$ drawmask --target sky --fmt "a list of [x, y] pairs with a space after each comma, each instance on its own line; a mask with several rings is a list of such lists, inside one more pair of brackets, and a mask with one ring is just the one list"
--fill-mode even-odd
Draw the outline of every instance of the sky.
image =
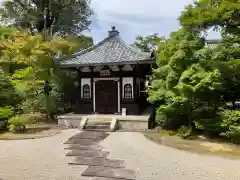
[[[161, 36], [168, 36], [172, 32], [178, 30], [180, 27], [177, 19], [183, 10], [185, 6], [192, 2], [192, 0], [92, 0], [92, 7], [95, 13], [91, 18], [92, 22], [90, 26], [91, 31], [84, 34], [92, 36], [95, 42], [101, 41], [102, 39], [106, 37], [108, 32], [111, 28], [111, 26], [115, 26], [118, 31], [120, 32], [120, 36], [128, 43], [132, 43], [138, 35], [146, 36], [157, 32]], [[216, 33], [209, 32], [209, 39], [214, 39], [220, 36]]]
[[[91, 5], [95, 14], [91, 18], [92, 22], [90, 26], [91, 32], [84, 32], [84, 34], [93, 37], [95, 43], [100, 41], [104, 39], [108, 34], [108, 32], [111, 28], [111, 26], [115, 26], [120, 33], [120, 37], [128, 43], [132, 43], [138, 35], [144, 36], [152, 34], [157, 33], [161, 36], [167, 36], [173, 31], [179, 30], [179, 24], [177, 19], [184, 7], [194, 0], [92, 0]], [[209, 39], [214, 39], [219, 37], [217, 33], [209, 33]]]

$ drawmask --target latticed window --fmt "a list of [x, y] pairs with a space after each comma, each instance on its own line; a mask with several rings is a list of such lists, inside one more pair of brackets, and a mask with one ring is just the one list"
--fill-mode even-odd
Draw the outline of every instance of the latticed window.
[[88, 84], [84, 84], [86, 85], [83, 85], [82, 89], [83, 87], [83, 98], [90, 98], [90, 86]]
[[124, 98], [132, 98], [132, 85], [130, 84], [125, 84], [124, 87]]

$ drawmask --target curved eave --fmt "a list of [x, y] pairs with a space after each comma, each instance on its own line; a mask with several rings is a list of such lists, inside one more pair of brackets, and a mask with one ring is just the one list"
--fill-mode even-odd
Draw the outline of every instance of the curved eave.
[[65, 66], [65, 68], [80, 67], [93, 66], [108, 65], [106, 66], [117, 65], [131, 65], [146, 64], [153, 64], [155, 63], [155, 59], [147, 59], [145, 60], [137, 61], [121, 62], [105, 63], [100, 63], [84, 64], [58, 64], [59, 66], [64, 68]]

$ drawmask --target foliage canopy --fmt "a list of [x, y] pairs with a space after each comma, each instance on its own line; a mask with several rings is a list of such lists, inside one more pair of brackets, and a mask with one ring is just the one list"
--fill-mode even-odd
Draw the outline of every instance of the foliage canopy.
[[[240, 13], [240, 0], [200, 0], [186, 7], [184, 12], [180, 15], [179, 20], [182, 28], [171, 34], [170, 37], [159, 43], [157, 50], [157, 63], [158, 67], [154, 69], [153, 80], [148, 90], [150, 102], [157, 104], [157, 119], [162, 126], [173, 129], [185, 129], [184, 125], [190, 126], [194, 129], [203, 130], [216, 135], [221, 135], [230, 138], [229, 134], [233, 133], [232, 136], [237, 137], [239, 134], [240, 123], [231, 124], [232, 128], [226, 122], [235, 114], [225, 112], [221, 115], [222, 108], [226, 108], [226, 102], [232, 102], [233, 105], [240, 98], [239, 94], [240, 76], [239, 72], [240, 56]], [[212, 28], [220, 31], [222, 37], [214, 47], [206, 46], [207, 40], [202, 32]]]
[[89, 18], [92, 14], [89, 0], [15, 0], [11, 1], [9, 0], [5, 0], [2, 7], [0, 9], [0, 20], [7, 24], [11, 24], [17, 27], [24, 29], [28, 29], [30, 33], [40, 33], [44, 31], [50, 35], [57, 34], [63, 35], [72, 34], [78, 34], [84, 30], [88, 29], [90, 23]]

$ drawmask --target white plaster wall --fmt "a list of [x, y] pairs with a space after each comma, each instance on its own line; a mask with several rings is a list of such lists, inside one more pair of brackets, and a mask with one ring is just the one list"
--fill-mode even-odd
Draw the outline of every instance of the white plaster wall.
[[127, 84], [131, 84], [132, 88], [132, 98], [134, 98], [134, 95], [133, 91], [134, 93], [133, 88], [133, 77], [123, 77], [122, 80], [122, 96], [124, 99], [124, 85]]
[[[91, 90], [91, 78], [81, 78], [81, 99], [83, 96], [83, 87], [86, 83], [87, 84], [90, 86], [90, 92]], [[90, 99], [91, 97], [91, 92], [90, 94]]]

